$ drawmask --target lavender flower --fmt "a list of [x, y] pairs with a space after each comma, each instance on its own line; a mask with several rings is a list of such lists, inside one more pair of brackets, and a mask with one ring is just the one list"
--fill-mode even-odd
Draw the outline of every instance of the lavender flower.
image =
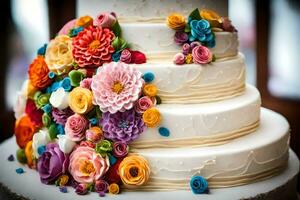
[[188, 41], [188, 34], [184, 32], [179, 32], [179, 31], [175, 33], [174, 38], [175, 43], [181, 45]]
[[56, 109], [58, 108], [53, 108], [52, 111], [52, 115], [54, 119], [54, 120], [56, 123], [64, 126], [67, 120], [70, 116], [74, 114], [72, 110], [69, 108], [62, 110]]

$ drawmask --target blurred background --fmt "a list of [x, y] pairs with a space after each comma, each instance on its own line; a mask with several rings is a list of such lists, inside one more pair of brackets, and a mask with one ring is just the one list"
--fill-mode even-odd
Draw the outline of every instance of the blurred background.
[[[300, 59], [300, 0], [224, 0], [227, 6], [228, 14], [239, 32], [240, 46], [240, 51], [245, 54], [247, 66], [247, 82], [257, 86], [260, 91], [262, 96], [263, 106], [274, 110], [286, 116], [290, 122], [292, 131], [291, 146], [300, 157]], [[0, 51], [0, 65], [1, 69], [0, 78], [0, 142], [13, 134], [14, 117], [12, 109], [14, 103], [16, 99], [16, 93], [21, 87], [22, 83], [27, 77], [27, 69], [29, 64], [36, 54], [36, 50], [50, 39], [54, 37], [57, 31], [68, 21], [80, 15], [87, 14], [96, 9], [95, 7], [83, 0], [9, 0], [0, 1], [1, 30], [0, 35], [1, 46]]]

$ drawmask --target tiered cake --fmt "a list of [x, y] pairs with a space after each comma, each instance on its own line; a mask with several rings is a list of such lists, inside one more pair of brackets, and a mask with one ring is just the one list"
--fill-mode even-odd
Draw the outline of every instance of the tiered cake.
[[[85, 16], [68, 22], [51, 42], [39, 49], [37, 57], [29, 67], [29, 78], [19, 96], [16, 108], [16, 139], [20, 148], [17, 152], [18, 161], [38, 170], [42, 182], [48, 184], [56, 183], [62, 192], [67, 192], [67, 186], [72, 184], [77, 194], [85, 194], [89, 191], [97, 191], [102, 197], [107, 192], [117, 194], [121, 189], [150, 191], [191, 190], [194, 194], [208, 193], [208, 188], [223, 188], [248, 184], [270, 178], [282, 172], [287, 166], [289, 154], [289, 124], [282, 116], [274, 112], [260, 107], [261, 103], [260, 94], [256, 88], [245, 83], [246, 68], [243, 54], [238, 51], [238, 33], [227, 17], [221, 17], [213, 11], [201, 8], [198, 1], [128, 1], [116, 0], [99, 3], [100, 14], [96, 17]], [[24, 172], [21, 167], [16, 173]], [[104, 12], [111, 9], [115, 12]]]

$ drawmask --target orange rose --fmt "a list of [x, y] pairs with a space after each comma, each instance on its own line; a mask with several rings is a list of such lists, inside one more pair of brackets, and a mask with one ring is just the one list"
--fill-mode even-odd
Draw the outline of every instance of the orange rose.
[[79, 26], [86, 27], [93, 25], [93, 18], [87, 15], [88, 16], [83, 16], [77, 19], [76, 22], [76, 26], [79, 27]]
[[16, 138], [17, 144], [18, 144], [20, 148], [25, 148], [27, 143], [31, 141], [35, 132], [36, 128], [33, 123], [27, 115], [25, 115], [18, 120], [16, 121], [15, 126], [15, 130], [14, 130]]
[[167, 24], [171, 29], [178, 30], [183, 30], [185, 28], [186, 22], [184, 16], [183, 16], [179, 14], [176, 13], [169, 15], [167, 19]]
[[30, 64], [28, 72], [29, 74], [29, 78], [30, 82], [34, 87], [39, 89], [43, 89], [48, 86], [51, 82], [51, 80], [48, 76], [49, 70], [47, 65], [43, 57], [41, 56], [37, 56], [37, 58]]
[[153, 84], [145, 84], [143, 88], [143, 91], [144, 95], [151, 97], [153, 97], [157, 95], [157, 87]]
[[25, 154], [27, 159], [27, 163], [30, 168], [33, 168], [34, 166], [33, 152], [32, 145], [32, 141], [29, 141], [26, 145], [25, 150]]
[[148, 127], [153, 128], [151, 127], [155, 127], [159, 125], [161, 121], [161, 117], [160, 113], [157, 108], [153, 107], [148, 109], [143, 113], [142, 118], [144, 122], [147, 126]]
[[221, 27], [222, 22], [222, 18], [215, 12], [211, 10], [203, 9], [200, 12], [200, 14], [201, 18], [206, 20], [210, 23], [211, 27]]

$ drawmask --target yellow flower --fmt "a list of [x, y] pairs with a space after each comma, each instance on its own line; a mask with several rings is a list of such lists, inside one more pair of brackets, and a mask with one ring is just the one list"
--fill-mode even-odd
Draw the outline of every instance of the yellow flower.
[[171, 29], [178, 30], [183, 30], [185, 28], [186, 22], [184, 16], [181, 15], [177, 13], [172, 13], [174, 14], [169, 15], [167, 19], [167, 24]]
[[149, 165], [147, 160], [141, 156], [137, 155], [130, 155], [132, 156], [125, 157], [121, 163], [120, 162], [119, 170], [119, 174], [121, 179], [125, 186], [129, 187], [133, 187], [140, 186], [146, 184], [149, 179], [150, 174], [150, 170]]
[[68, 73], [70, 70], [74, 61], [73, 55], [72, 52], [72, 40], [69, 36], [65, 35], [60, 35], [58, 36], [52, 40], [50, 42], [48, 45], [45, 56], [45, 62], [47, 63], [49, 70], [55, 72], [53, 73], [59, 74]]
[[188, 64], [194, 63], [193, 62], [193, 58], [192, 54], [188, 54], [185, 58], [185, 63]]
[[83, 16], [77, 19], [76, 22], [76, 26], [79, 27], [79, 26], [86, 27], [93, 25], [93, 18], [87, 15], [88, 16]]
[[110, 184], [108, 189], [110, 194], [118, 194], [120, 192], [119, 185], [115, 183], [111, 183], [113, 184]]
[[158, 125], [160, 123], [161, 119], [160, 112], [155, 108], [154, 107], [147, 109], [143, 114], [142, 118], [143, 118], [144, 123], [149, 127], [154, 127]]
[[211, 27], [220, 27], [222, 23], [222, 18], [215, 12], [211, 10], [203, 9], [200, 12], [200, 14], [201, 18], [206, 20], [210, 23]]
[[64, 186], [68, 183], [69, 179], [69, 176], [67, 175], [61, 175], [58, 179], [59, 186]]
[[92, 92], [88, 89], [80, 87], [76, 87], [70, 92], [69, 97], [69, 105], [72, 110], [76, 113], [80, 114], [84, 114], [88, 112], [93, 108], [92, 99], [93, 99]]
[[153, 97], [157, 95], [157, 87], [153, 84], [147, 84], [143, 87], [143, 91], [144, 95], [151, 97]]
[[38, 91], [38, 89], [34, 87], [30, 81], [31, 80], [28, 80], [27, 87], [26, 96], [29, 98], [33, 99], [34, 98], [34, 94]]
[[32, 141], [30, 141], [26, 144], [25, 151], [25, 155], [27, 159], [27, 163], [30, 168], [33, 168], [34, 164], [33, 153], [32, 145]]

